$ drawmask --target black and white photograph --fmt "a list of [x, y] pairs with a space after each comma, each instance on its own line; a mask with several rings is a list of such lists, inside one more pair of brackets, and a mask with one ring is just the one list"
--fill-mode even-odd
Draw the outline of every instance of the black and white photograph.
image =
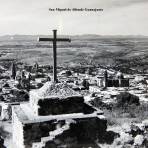
[[148, 148], [148, 0], [0, 0], [0, 148]]

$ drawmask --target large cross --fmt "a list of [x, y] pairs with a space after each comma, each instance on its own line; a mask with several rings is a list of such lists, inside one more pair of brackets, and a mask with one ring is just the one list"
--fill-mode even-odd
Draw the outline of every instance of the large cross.
[[71, 40], [67, 38], [57, 38], [57, 30], [53, 30], [53, 38], [39, 38], [39, 41], [49, 41], [53, 42], [53, 80], [56, 84], [57, 80], [57, 41], [66, 42], [71, 42]]

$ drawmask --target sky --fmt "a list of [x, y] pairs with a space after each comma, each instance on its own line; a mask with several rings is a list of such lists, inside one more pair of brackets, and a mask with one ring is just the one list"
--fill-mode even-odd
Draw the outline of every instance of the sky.
[[[53, 29], [57, 29], [59, 34], [70, 35], [92, 34], [105, 35], [143, 35], [148, 36], [148, 0], [0, 0], [0, 35], [29, 34], [33, 35], [38, 34], [44, 34], [46, 35], [51, 34]], [[103, 9], [103, 11], [95, 12], [73, 12], [75, 11], [69, 12], [56, 12], [58, 11], [53, 12], [49, 11], [49, 8], [83, 8], [90, 8], [95, 9], [93, 8]]]

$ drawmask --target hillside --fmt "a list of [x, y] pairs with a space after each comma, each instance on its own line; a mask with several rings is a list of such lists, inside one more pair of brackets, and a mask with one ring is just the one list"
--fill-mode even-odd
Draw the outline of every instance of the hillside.
[[[115, 68], [124, 70], [131, 69], [142, 71], [148, 69], [147, 63], [148, 59], [148, 37], [140, 36], [109, 36], [87, 35], [80, 35], [76, 36], [65, 36], [71, 38], [72, 42], [70, 43], [58, 43], [58, 61], [59, 65], [67, 64], [70, 65], [81, 64], [83, 65], [88, 64], [92, 64], [96, 65], [99, 64], [107, 66], [110, 66]], [[52, 43], [46, 42], [38, 42], [37, 39], [38, 36], [29, 35], [18, 35], [10, 36], [9, 35], [0, 37], [0, 51], [1, 55], [0, 60], [3, 61], [12, 60], [16, 60], [20, 62], [24, 62], [28, 64], [32, 64], [37, 61], [41, 64], [52, 64]], [[40, 37], [44, 35], [39, 35]], [[48, 37], [47, 35], [43, 37]], [[59, 36], [62, 37], [64, 36]]]

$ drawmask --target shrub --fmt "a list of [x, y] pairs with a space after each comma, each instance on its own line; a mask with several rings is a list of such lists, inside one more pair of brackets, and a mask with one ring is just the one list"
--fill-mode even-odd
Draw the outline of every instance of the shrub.
[[140, 106], [139, 97], [131, 94], [127, 92], [121, 92], [117, 97], [117, 107], [124, 107], [134, 104], [138, 106], [139, 104]]
[[88, 91], [89, 87], [89, 82], [88, 81], [84, 79], [82, 82], [82, 86], [84, 86]]

